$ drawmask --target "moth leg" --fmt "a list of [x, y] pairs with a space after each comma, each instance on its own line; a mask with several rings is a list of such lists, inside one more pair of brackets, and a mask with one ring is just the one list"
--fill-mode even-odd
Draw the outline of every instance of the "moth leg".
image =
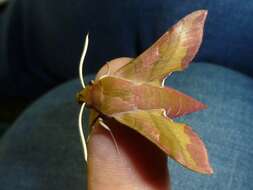
[[107, 126], [109, 125], [106, 125], [101, 117], [99, 117], [98, 120], [99, 124], [110, 133], [111, 136], [115, 145], [117, 153], [120, 154], [120, 153], [117, 143], [116, 139], [112, 132], [112, 130]]
[[95, 124], [100, 116], [99, 114], [98, 116], [96, 116], [94, 120], [91, 122], [90, 127], [90, 128], [94, 128], [92, 127], [96, 125]]
[[89, 120], [88, 124], [89, 128], [88, 127], [89, 131], [87, 139], [87, 142], [86, 140], [87, 144], [88, 144], [91, 134], [91, 132], [95, 127], [98, 123], [98, 118], [101, 117], [100, 113], [99, 113], [93, 109], [91, 107], [89, 115]]

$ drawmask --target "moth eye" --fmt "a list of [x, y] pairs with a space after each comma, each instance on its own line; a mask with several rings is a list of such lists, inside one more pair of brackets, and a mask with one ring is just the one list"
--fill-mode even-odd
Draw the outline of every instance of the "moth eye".
[[93, 85], [94, 84], [94, 80], [91, 80], [89, 83], [89, 85]]

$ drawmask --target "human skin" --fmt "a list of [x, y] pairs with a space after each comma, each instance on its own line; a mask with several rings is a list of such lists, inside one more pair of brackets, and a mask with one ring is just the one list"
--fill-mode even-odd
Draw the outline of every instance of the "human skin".
[[110, 122], [110, 128], [115, 140], [115, 142], [109, 131], [100, 126], [96, 126], [89, 139], [88, 148], [88, 189], [91, 190], [136, 190], [169, 190], [169, 174], [167, 168], [166, 155], [157, 148], [157, 147], [140, 135], [131, 129], [115, 122]]
[[[163, 190], [169, 190], [169, 173], [167, 167], [167, 156], [159, 149], [147, 139], [128, 127], [120, 124], [112, 119], [103, 121], [110, 127], [111, 132], [96, 123], [89, 137], [88, 144], [88, 189], [91, 190]], [[121, 61], [119, 58], [119, 64]]]

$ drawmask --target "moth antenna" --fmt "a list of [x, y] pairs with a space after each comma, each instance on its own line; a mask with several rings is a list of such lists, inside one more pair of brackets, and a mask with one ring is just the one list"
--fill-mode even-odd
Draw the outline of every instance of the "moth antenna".
[[87, 145], [85, 139], [83, 130], [82, 121], [83, 112], [85, 107], [85, 103], [84, 102], [81, 106], [81, 108], [79, 114], [78, 120], [79, 132], [80, 137], [82, 146], [83, 148], [84, 158], [87, 163], [87, 153], [88, 155], [87, 150]]
[[120, 154], [120, 152], [117, 144], [116, 139], [111, 130], [103, 121], [102, 118], [98, 118], [99, 124], [108, 131], [109, 131], [110, 134], [112, 138], [116, 148], [117, 153]]
[[84, 45], [82, 54], [80, 59], [79, 68], [79, 76], [81, 83], [82, 87], [85, 88], [85, 86], [83, 76], [83, 69], [84, 59], [86, 55], [89, 42], [89, 32], [86, 36]]

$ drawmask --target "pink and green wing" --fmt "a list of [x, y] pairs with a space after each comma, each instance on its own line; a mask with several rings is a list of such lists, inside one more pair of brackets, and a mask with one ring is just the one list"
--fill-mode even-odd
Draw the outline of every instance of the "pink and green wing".
[[158, 109], [162, 108], [166, 110], [167, 115], [171, 118], [179, 117], [180, 116], [204, 109], [206, 106], [202, 103], [172, 88], [168, 87], [159, 87], [148, 84], [143, 84], [137, 85], [131, 81], [120, 78], [109, 76], [105, 76], [95, 83], [101, 90], [103, 93], [103, 100], [101, 100], [104, 104], [93, 105], [98, 107], [95, 109], [99, 110], [106, 115], [110, 115], [116, 113], [130, 111], [137, 109], [147, 110], [152, 109]]
[[212, 169], [209, 163], [208, 158], [207, 151], [202, 141], [195, 132], [193, 132], [191, 128], [185, 124], [181, 123], [177, 123], [168, 118], [163, 115], [163, 110], [151, 110], [147, 111], [139, 110], [135, 110], [137, 111], [132, 111], [113, 115], [113, 119], [114, 118], [121, 123], [137, 131], [159, 147], [162, 150], [170, 157], [184, 166], [194, 171], [204, 174], [212, 174]]
[[156, 42], [142, 54], [125, 65], [117, 70], [114, 74], [119, 77], [123, 78], [139, 83], [147, 82], [151, 83], [155, 85], [163, 85], [163, 80], [171, 73], [175, 71], [180, 71], [186, 68], [192, 60], [196, 54], [199, 48], [202, 41], [203, 31], [205, 21], [207, 15], [207, 11], [203, 10], [199, 10], [192, 13], [185, 17], [176, 24], [167, 32]]

